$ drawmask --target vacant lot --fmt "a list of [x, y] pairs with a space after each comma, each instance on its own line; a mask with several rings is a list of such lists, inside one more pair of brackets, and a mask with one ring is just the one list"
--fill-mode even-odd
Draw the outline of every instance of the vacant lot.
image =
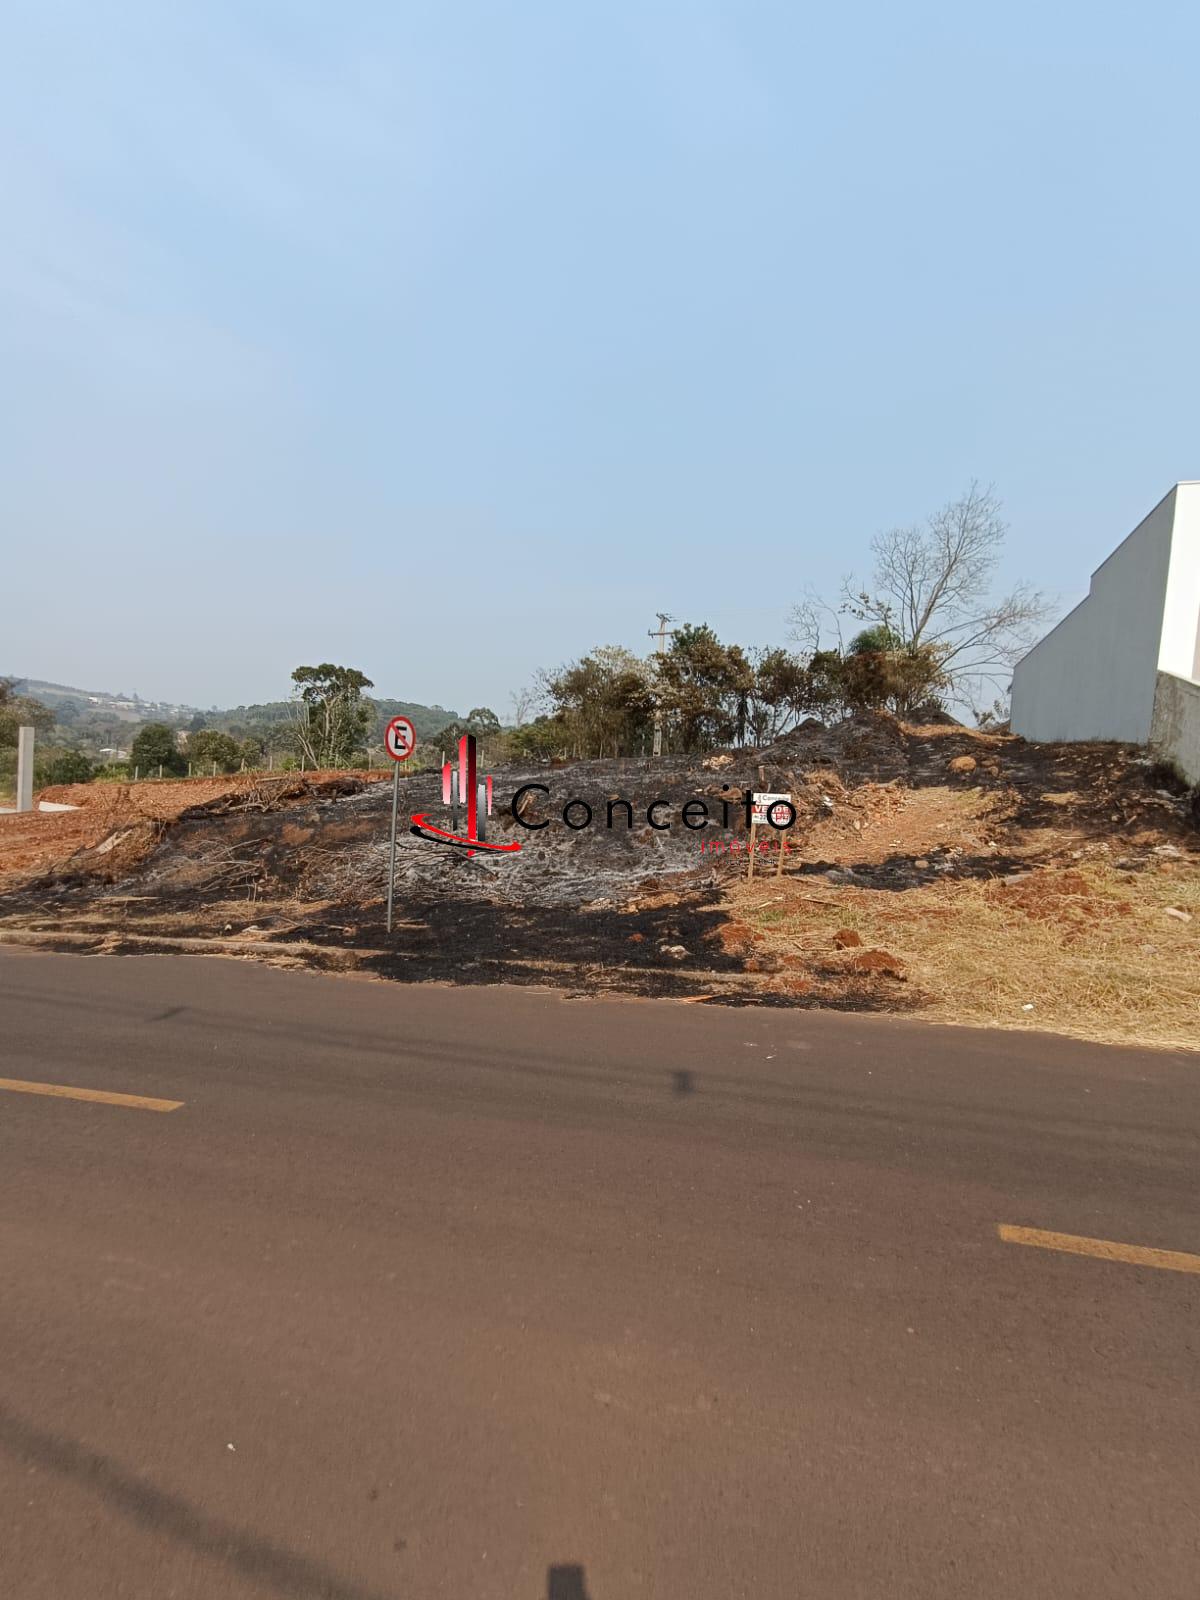
[[[88, 950], [180, 949], [355, 971], [390, 979], [549, 983], [575, 990], [674, 994], [681, 999], [902, 1011], [943, 1019], [1175, 1045], [1200, 1046], [1200, 842], [1188, 797], [1173, 792], [1140, 753], [1112, 745], [1036, 746], [951, 725], [917, 728], [875, 715], [828, 728], [809, 725], [768, 750], [648, 761], [595, 762], [497, 773], [492, 838], [517, 836], [507, 803], [520, 783], [542, 782], [537, 815], [556, 819], [566, 798], [584, 796], [596, 813], [593, 827], [573, 830], [554, 820], [507, 859], [470, 858], [401, 834], [395, 926], [389, 938], [383, 921], [391, 788], [350, 773], [56, 790], [80, 811], [0, 820], [0, 938]], [[722, 829], [720, 803], [748, 787], [790, 791], [799, 814], [780, 873], [777, 848], [748, 876], [745, 823], [736, 804]], [[441, 812], [437, 778], [406, 779], [401, 812]], [[694, 832], [679, 825], [683, 802], [705, 799], [713, 822]], [[603, 826], [608, 800], [633, 801], [634, 825]], [[644, 808], [655, 797], [666, 801], [670, 829], [649, 827]]]

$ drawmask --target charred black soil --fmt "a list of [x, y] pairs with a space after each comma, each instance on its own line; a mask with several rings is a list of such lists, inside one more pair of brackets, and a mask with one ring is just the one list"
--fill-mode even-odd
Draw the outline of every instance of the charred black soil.
[[[108, 794], [108, 831], [0, 895], [0, 937], [79, 950], [189, 950], [363, 973], [388, 980], [547, 984], [575, 993], [611, 992], [744, 1002], [894, 1011], [919, 1009], [929, 999], [916, 974], [885, 950], [812, 952], [801, 937], [780, 946], [748, 927], [744, 913], [748, 860], [744, 793], [755, 788], [789, 792], [797, 815], [780, 877], [777, 833], [760, 829], [769, 853], [755, 855], [754, 912], [768, 925], [776, 902], [801, 896], [827, 920], [839, 896], [886, 890], [885, 899], [906, 901], [958, 881], [1003, 880], [1095, 854], [1133, 875], [1165, 849], [1192, 860], [1198, 841], [1185, 799], [1157, 788], [1154, 768], [1139, 753], [1114, 746], [1042, 746], [953, 726], [912, 729], [887, 716], [864, 716], [830, 728], [809, 724], [768, 749], [646, 761], [600, 761], [497, 771], [488, 842], [521, 841], [516, 853], [473, 855], [411, 835], [406, 826], [415, 812], [447, 825], [436, 774], [417, 775], [402, 782], [393, 930], [384, 922], [392, 786], [347, 774], [250, 782], [149, 817], [139, 791], [130, 794], [130, 815]], [[523, 828], [511, 810], [513, 795], [529, 785], [520, 817], [545, 827]]]

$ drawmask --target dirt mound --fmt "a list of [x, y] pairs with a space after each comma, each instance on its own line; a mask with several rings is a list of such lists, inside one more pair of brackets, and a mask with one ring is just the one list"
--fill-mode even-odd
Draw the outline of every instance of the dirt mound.
[[188, 815], [248, 809], [270, 810], [293, 804], [309, 796], [356, 793], [387, 775], [333, 771], [304, 774], [239, 773], [220, 777], [121, 783], [102, 782], [51, 786], [39, 792], [37, 799], [70, 806], [73, 810], [0, 815], [0, 882], [10, 886], [34, 873], [85, 875], [94, 870], [109, 880], [133, 869], [162, 838], [166, 825]]
[[906, 775], [909, 763], [903, 724], [887, 713], [859, 713], [829, 727], [811, 720], [759, 752], [759, 760], [770, 766], [788, 768], [798, 766], [829, 766], [852, 773], [858, 778], [887, 782]]

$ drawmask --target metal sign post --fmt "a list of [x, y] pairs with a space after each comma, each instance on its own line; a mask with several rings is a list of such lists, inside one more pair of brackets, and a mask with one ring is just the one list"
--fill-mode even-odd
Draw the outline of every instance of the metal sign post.
[[394, 765], [392, 804], [386, 922], [386, 929], [389, 935], [392, 931], [395, 864], [399, 792], [399, 763]]
[[407, 772], [407, 763], [416, 743], [415, 729], [411, 721], [402, 715], [390, 719], [385, 730], [384, 739], [385, 750], [394, 763], [386, 921], [387, 934], [392, 932], [400, 769], [400, 764], [404, 762]]
[[[784, 844], [782, 835], [795, 819], [795, 810], [791, 801], [791, 794], [784, 792], [753, 792], [752, 799], [750, 834], [750, 854], [747, 877], [751, 880], [754, 876], [754, 859], [757, 842], [757, 830], [760, 825], [778, 827], [780, 835], [780, 852], [777, 876], [782, 873]], [[776, 804], [786, 805], [792, 820], [786, 824], [780, 824], [775, 813]]]

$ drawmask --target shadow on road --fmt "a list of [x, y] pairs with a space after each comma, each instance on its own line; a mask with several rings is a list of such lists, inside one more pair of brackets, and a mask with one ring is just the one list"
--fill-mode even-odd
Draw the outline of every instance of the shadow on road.
[[548, 1569], [547, 1582], [547, 1600], [589, 1600], [585, 1582], [585, 1572], [582, 1566], [573, 1564], [554, 1565]]
[[[269, 1586], [294, 1600], [390, 1600], [381, 1592], [344, 1579], [322, 1563], [283, 1548], [202, 1511], [179, 1496], [160, 1490], [127, 1472], [113, 1460], [78, 1443], [42, 1430], [0, 1407], [0, 1445], [23, 1461], [58, 1473], [90, 1490], [121, 1514], [159, 1536], [170, 1537], [203, 1556], [224, 1563], [243, 1577]], [[562, 1590], [562, 1600], [577, 1591]]]

